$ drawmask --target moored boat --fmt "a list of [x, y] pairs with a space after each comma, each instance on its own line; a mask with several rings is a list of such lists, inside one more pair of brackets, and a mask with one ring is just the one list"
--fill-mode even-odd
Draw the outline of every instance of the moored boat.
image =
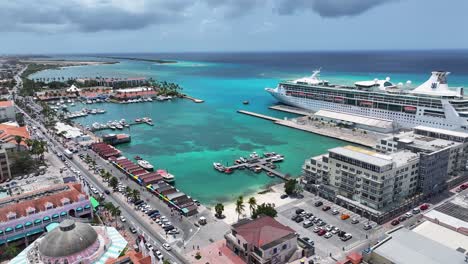
[[217, 170], [221, 172], [224, 172], [225, 171], [225, 167], [220, 163], [215, 163], [217, 162], [213, 163], [213, 167]]
[[147, 171], [152, 171], [154, 168], [154, 166], [147, 161], [142, 159], [138, 160], [137, 159], [137, 164], [144, 169], [149, 170]]

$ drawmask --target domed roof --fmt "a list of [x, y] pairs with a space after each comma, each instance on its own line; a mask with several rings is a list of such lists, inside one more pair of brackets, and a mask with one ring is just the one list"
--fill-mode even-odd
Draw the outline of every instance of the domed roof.
[[67, 219], [60, 223], [59, 228], [56, 228], [46, 235], [40, 242], [39, 251], [43, 256], [52, 257], [66, 257], [82, 251], [89, 247], [97, 240], [98, 236], [96, 232], [91, 225], [82, 223]]

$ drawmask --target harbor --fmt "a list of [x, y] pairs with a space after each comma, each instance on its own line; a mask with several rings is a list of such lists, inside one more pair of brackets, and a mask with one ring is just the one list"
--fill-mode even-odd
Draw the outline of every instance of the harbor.
[[130, 128], [130, 126], [132, 126], [142, 124], [146, 124], [150, 126], [154, 126], [154, 124], [151, 118], [147, 117], [142, 117], [144, 118], [137, 118], [132, 122], [127, 122], [124, 118], [119, 121], [116, 120], [112, 121], [113, 120], [106, 122], [108, 123], [100, 123], [96, 122], [94, 123], [90, 126], [85, 127], [85, 129], [93, 132], [107, 129], [116, 130], [122, 130], [125, 128]]
[[252, 171], [258, 173], [265, 171], [269, 177], [277, 177], [283, 180], [287, 180], [291, 177], [274, 169], [278, 167], [273, 163], [281, 162], [284, 160], [284, 156], [274, 152], [268, 153], [264, 153], [262, 157], [255, 152], [249, 155], [249, 158], [241, 157], [239, 159], [235, 160], [234, 165], [229, 166], [225, 166], [217, 162], [213, 163], [214, 169], [222, 173], [229, 174], [233, 173], [234, 171], [238, 169], [242, 170], [247, 169]]

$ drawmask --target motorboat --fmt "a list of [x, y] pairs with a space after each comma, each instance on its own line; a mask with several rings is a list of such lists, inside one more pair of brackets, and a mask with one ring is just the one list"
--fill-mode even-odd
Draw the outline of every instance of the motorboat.
[[150, 171], [154, 169], [154, 166], [152, 165], [147, 161], [142, 159], [138, 160], [137, 159], [137, 164], [141, 167], [145, 169]]
[[255, 159], [259, 158], [259, 155], [255, 152], [254, 152], [250, 154], [250, 158]]
[[158, 174], [162, 176], [164, 181], [168, 183], [173, 183], [175, 181], [175, 177], [174, 175], [170, 173], [165, 170], [160, 169], [160, 170], [157, 171]]
[[225, 166], [224, 166], [220, 163], [215, 163], [217, 162], [213, 163], [213, 167], [220, 172], [224, 172], [225, 170]]

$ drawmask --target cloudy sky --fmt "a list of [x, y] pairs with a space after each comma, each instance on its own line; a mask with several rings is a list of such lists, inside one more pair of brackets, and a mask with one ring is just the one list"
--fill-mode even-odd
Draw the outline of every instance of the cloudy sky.
[[251, 0], [13, 0], [0, 0], [0, 54], [13, 53], [64, 53], [123, 52], [205, 51], [245, 51], [286, 50], [290, 51], [319, 50], [394, 49], [453, 49], [468, 48], [468, 0]]

